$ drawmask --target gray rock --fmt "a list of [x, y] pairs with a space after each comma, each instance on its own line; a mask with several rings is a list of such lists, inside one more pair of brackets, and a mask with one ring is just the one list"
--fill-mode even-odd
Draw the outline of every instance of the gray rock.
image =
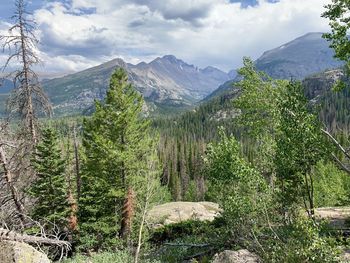
[[193, 219], [193, 220], [208, 221], [213, 221], [215, 217], [219, 215], [221, 210], [218, 204], [210, 202], [171, 202], [156, 206], [148, 212], [148, 220], [153, 226], [158, 227], [162, 226], [181, 222]]
[[226, 250], [222, 252], [215, 255], [213, 261], [213, 263], [257, 263], [261, 262], [258, 256], [253, 253], [252, 253], [245, 249], [241, 249], [243, 250], [234, 251]]
[[46, 255], [40, 252], [28, 244], [14, 241], [0, 241], [0, 262], [3, 263], [49, 263], [51, 262]]
[[347, 263], [345, 262], [350, 262], [350, 249], [346, 249], [346, 251], [345, 249], [341, 255], [341, 261], [339, 262]]

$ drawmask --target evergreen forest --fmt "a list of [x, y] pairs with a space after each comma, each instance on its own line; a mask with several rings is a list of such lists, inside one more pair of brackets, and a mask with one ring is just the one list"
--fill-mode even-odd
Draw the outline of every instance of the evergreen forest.
[[[181, 110], [167, 108], [160, 114], [149, 114], [144, 110], [148, 102], [133, 83], [135, 77], [122, 67], [116, 66], [109, 77], [105, 96], [94, 100], [93, 105], [82, 114], [55, 116], [56, 105], [52, 104], [42, 85], [36, 67], [40, 60], [36, 52], [38, 43], [36, 30], [24, 0], [16, 0], [12, 27], [0, 37], [7, 58], [2, 70], [14, 84], [6, 103], [6, 112], [0, 120], [0, 250], [5, 249], [8, 241], [28, 244], [45, 255], [49, 261], [10, 261], [15, 262], [113, 263], [208, 262], [324, 263], [349, 262], [350, 186], [350, 79], [349, 0], [331, 0], [320, 15], [329, 22], [330, 32], [323, 35], [341, 66], [311, 75], [302, 79], [272, 77], [258, 68], [251, 58], [245, 57], [234, 81], [230, 82], [227, 89]], [[222, 255], [237, 252], [249, 254], [231, 262]], [[0, 261], [9, 262], [0, 252]]]

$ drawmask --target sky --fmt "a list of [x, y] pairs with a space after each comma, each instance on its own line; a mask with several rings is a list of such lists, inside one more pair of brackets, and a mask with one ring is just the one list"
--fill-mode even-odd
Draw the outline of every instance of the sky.
[[[79, 71], [119, 57], [130, 63], [148, 62], [157, 57], [169, 54], [199, 67], [214, 66], [226, 71], [237, 68], [242, 64], [242, 56], [248, 56], [256, 60], [264, 51], [272, 49], [310, 32], [329, 32], [328, 22], [320, 16], [329, 0], [26, 0], [28, 9], [37, 23], [37, 35], [40, 41], [37, 51], [43, 62], [42, 71], [60, 73]], [[14, 11], [14, 0], [1, 0], [0, 13], [0, 34], [4, 35], [11, 24], [11, 17]], [[4, 63], [7, 54], [0, 54], [0, 64]]]

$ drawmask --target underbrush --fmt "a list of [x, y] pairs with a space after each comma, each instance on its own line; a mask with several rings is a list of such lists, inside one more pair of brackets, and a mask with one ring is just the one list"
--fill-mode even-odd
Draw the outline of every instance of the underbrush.
[[217, 253], [226, 250], [233, 250], [246, 249], [258, 255], [264, 262], [275, 263], [291, 263], [300, 262], [331, 263], [340, 262], [340, 255], [341, 249], [344, 245], [344, 240], [340, 240], [340, 235], [329, 230], [329, 225], [325, 222], [320, 222], [316, 223], [312, 220], [304, 216], [296, 216], [292, 222], [260, 227], [258, 231], [254, 235], [236, 236], [237, 232], [232, 229], [232, 225], [222, 217], [217, 218], [212, 222], [208, 222], [190, 221], [166, 226], [155, 231], [152, 236], [151, 241], [156, 247], [150, 254], [152, 258], [156, 258], [161, 262], [175, 263], [192, 260], [203, 263], [211, 262], [212, 257]]
[[89, 256], [87, 256], [79, 254], [73, 258], [63, 261], [63, 263], [111, 263], [109, 262], [118, 263], [129, 263], [133, 262], [132, 257], [128, 252], [124, 251], [120, 251], [116, 252], [109, 252], [97, 253], [93, 255]]
[[224, 238], [224, 232], [222, 218], [216, 218], [213, 222], [192, 220], [169, 225], [163, 227], [155, 230], [151, 236], [150, 241], [153, 245], [153, 249], [150, 254], [152, 258], [156, 258], [162, 262], [174, 263], [195, 260], [194, 262], [208, 263], [215, 254], [225, 247], [226, 239]]
[[[133, 263], [134, 261], [133, 257], [129, 252], [125, 251], [119, 251], [115, 252], [103, 252], [94, 254], [90, 256], [83, 255], [79, 254], [74, 257], [75, 258], [64, 260], [63, 263]], [[160, 263], [160, 261], [154, 260], [149, 260], [145, 259], [147, 260], [141, 260], [140, 263]]]

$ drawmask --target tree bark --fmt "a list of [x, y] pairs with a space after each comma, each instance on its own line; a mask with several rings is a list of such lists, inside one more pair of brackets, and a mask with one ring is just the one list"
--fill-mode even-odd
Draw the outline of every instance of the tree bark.
[[129, 187], [125, 201], [123, 208], [122, 214], [121, 227], [120, 233], [119, 236], [123, 239], [127, 240], [130, 235], [131, 231], [132, 220], [134, 215], [134, 197], [135, 199], [133, 188]]
[[79, 154], [78, 150], [79, 148], [76, 133], [76, 129], [75, 126], [73, 131], [74, 149], [75, 167], [76, 178], [77, 194], [77, 201], [79, 204], [79, 200], [81, 193], [81, 183], [80, 166]]
[[19, 16], [20, 40], [21, 38], [21, 54], [23, 66], [24, 80], [24, 88], [26, 95], [27, 106], [25, 110], [26, 110], [25, 117], [25, 121], [28, 126], [29, 131], [31, 135], [34, 146], [37, 142], [37, 134], [35, 126], [34, 114], [32, 98], [32, 94], [30, 86], [29, 75], [29, 67], [27, 59], [27, 52], [28, 54], [27, 46], [27, 42], [25, 36], [24, 27], [23, 14], [24, 8], [22, 5], [21, 8], [18, 8]]
[[4, 172], [7, 185], [11, 193], [11, 196], [14, 202], [17, 212], [22, 224], [24, 224], [25, 220], [24, 213], [25, 215], [23, 204], [21, 203], [17, 189], [13, 183], [13, 177], [12, 173], [8, 167], [8, 163], [5, 151], [2, 144], [1, 146], [0, 144], [0, 161]]
[[148, 198], [146, 198], [146, 201], [144, 209], [142, 216], [141, 222], [138, 235], [138, 239], [137, 250], [136, 248], [134, 263], [138, 263], [139, 259], [140, 251], [141, 251], [142, 241], [143, 230], [146, 218], [146, 216], [148, 209]]

